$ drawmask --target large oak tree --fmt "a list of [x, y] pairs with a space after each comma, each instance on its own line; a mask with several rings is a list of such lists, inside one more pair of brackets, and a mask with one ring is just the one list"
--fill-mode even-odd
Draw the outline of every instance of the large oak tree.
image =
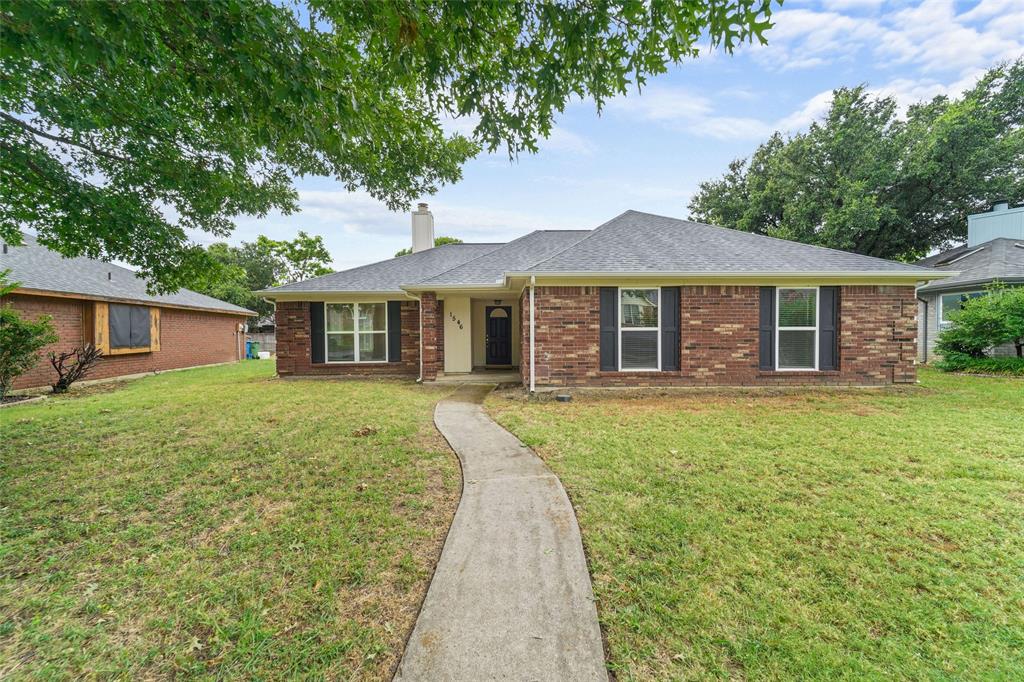
[[917, 259], [932, 249], [965, 239], [967, 214], [984, 210], [996, 199], [1024, 200], [1024, 59], [993, 68], [960, 98], [939, 97], [910, 107], [902, 117], [893, 98], [872, 96], [864, 86], [836, 90], [828, 113], [804, 132], [788, 137], [776, 133], [748, 158], [735, 160], [721, 178], [702, 183], [689, 206], [692, 218], [732, 228], [891, 259]]
[[[700, 39], [730, 51], [741, 41], [760, 40], [770, 25], [771, 0], [587, 0], [496, 2], [457, 0], [303, 0], [287, 5], [258, 0], [211, 0], [204, 2], [117, 2], [109, 0], [12, 0], [0, 6], [0, 52], [3, 68], [0, 96], [0, 236], [17, 243], [21, 226], [36, 229], [40, 242], [65, 254], [125, 260], [151, 279], [157, 289], [171, 289], [194, 280], [210, 266], [209, 253], [189, 241], [188, 228], [225, 236], [233, 229], [233, 216], [297, 210], [293, 176], [332, 176], [348, 189], [362, 188], [394, 209], [459, 178], [461, 165], [482, 149], [506, 148], [511, 155], [532, 150], [571, 97], [590, 97], [599, 105], [697, 52]], [[476, 122], [472, 137], [446, 133], [441, 121], [460, 115]]]

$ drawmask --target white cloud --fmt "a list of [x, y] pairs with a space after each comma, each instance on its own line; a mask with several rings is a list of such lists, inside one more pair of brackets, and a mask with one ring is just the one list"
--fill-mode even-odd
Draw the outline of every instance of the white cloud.
[[829, 110], [832, 100], [832, 90], [827, 90], [819, 93], [810, 98], [797, 110], [777, 122], [772, 128], [787, 133], [795, 133], [808, 127], [812, 122], [821, 118]]
[[876, 2], [839, 1], [825, 3], [825, 10], [803, 8], [782, 10], [774, 16], [776, 26], [768, 33], [769, 45], [752, 50], [761, 63], [782, 70], [817, 67], [840, 62], [851, 62], [869, 52], [882, 67], [911, 64], [928, 73], [958, 73], [963, 75], [1024, 54], [1024, 4], [1017, 0], [984, 0], [975, 7], [958, 14], [953, 0], [929, 0], [882, 15], [846, 14], [844, 10], [875, 9]]
[[555, 126], [550, 132], [549, 136], [545, 139], [541, 139], [539, 143], [541, 150], [549, 150], [574, 154], [584, 156], [591, 156], [595, 151], [595, 146], [585, 138], [564, 128]]
[[610, 100], [607, 110], [642, 121], [659, 123], [674, 130], [719, 139], [755, 139], [769, 132], [763, 122], [753, 118], [725, 116], [716, 112], [711, 100], [706, 96], [684, 88], [657, 85], [646, 88], [639, 94], [635, 93]]

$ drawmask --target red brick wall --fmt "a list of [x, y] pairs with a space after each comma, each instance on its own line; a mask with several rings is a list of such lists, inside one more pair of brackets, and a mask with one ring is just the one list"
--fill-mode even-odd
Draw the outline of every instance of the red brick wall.
[[423, 381], [430, 381], [435, 380], [439, 372], [443, 371], [444, 361], [443, 357], [444, 341], [444, 332], [443, 301], [438, 301], [434, 292], [427, 292], [421, 295], [421, 303], [423, 307]]
[[359, 364], [313, 363], [311, 357], [310, 322], [310, 302], [278, 302], [276, 308], [277, 371], [280, 376], [301, 375], [380, 376], [419, 376], [419, 310], [417, 301], [403, 301], [401, 307], [401, 361], [396, 363], [388, 362]]
[[[680, 300], [681, 339], [679, 372], [602, 372], [599, 368], [599, 287], [536, 287], [536, 382], [538, 386], [625, 386], [843, 384], [872, 385], [916, 381], [914, 357], [916, 350], [916, 305], [913, 287], [873, 286], [843, 286], [841, 293], [840, 328], [840, 370], [829, 372], [763, 372], [758, 369], [758, 287], [726, 286], [682, 286]], [[528, 295], [522, 301], [524, 311], [522, 376], [528, 382], [529, 316]]]
[[[153, 353], [139, 353], [105, 356], [87, 376], [87, 380], [234, 361], [239, 359], [237, 325], [245, 320], [243, 316], [219, 313], [193, 311], [161, 307], [161, 350]], [[42, 315], [50, 315], [60, 341], [43, 349], [40, 362], [31, 370], [17, 379], [14, 384], [15, 389], [50, 385], [57, 377], [46, 356], [49, 351], [66, 352], [83, 344], [83, 315], [93, 302], [79, 299], [19, 295], [15, 294], [4, 298], [4, 304], [9, 303], [25, 317], [35, 320]]]

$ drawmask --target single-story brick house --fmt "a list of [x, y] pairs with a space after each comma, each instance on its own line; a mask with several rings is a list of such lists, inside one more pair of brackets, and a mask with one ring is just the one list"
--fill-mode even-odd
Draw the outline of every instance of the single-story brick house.
[[[970, 298], [984, 295], [987, 286], [997, 281], [1010, 286], [1024, 286], [1024, 206], [1011, 206], [1008, 201], [996, 201], [988, 211], [968, 216], [968, 238], [966, 243], [921, 260], [916, 264], [950, 274], [948, 278], [922, 284], [917, 291], [919, 303], [918, 358], [919, 362], [928, 362], [934, 359], [934, 348], [939, 332], [952, 325], [950, 314], [958, 310], [963, 302]], [[1011, 342], [991, 350], [991, 354], [997, 356], [1016, 356], [1016, 348]]]
[[828, 384], [876, 385], [915, 381], [918, 282], [948, 277], [950, 273], [630, 210], [593, 230], [538, 230], [506, 244], [457, 244], [433, 248], [433, 218], [423, 203], [413, 215], [413, 254], [260, 292], [277, 303], [277, 370], [282, 377], [336, 375], [364, 376], [401, 375], [432, 381], [442, 377], [518, 367], [522, 384], [532, 389], [567, 386], [656, 386]]
[[0, 271], [9, 270], [8, 279], [20, 286], [0, 301], [0, 305], [10, 305], [24, 317], [33, 320], [44, 315], [50, 316], [59, 337], [58, 342], [43, 349], [43, 359], [31, 370], [14, 381], [14, 389], [48, 386], [56, 379], [56, 373], [44, 357], [49, 351], [67, 352], [76, 347], [93, 344], [101, 350], [103, 357], [86, 378], [91, 380], [235, 361], [243, 355], [244, 322], [253, 312], [226, 302], [185, 289], [173, 294], [153, 296], [147, 293], [145, 281], [128, 269], [90, 258], [67, 258], [39, 244], [32, 235], [23, 235], [23, 245], [0, 245]]

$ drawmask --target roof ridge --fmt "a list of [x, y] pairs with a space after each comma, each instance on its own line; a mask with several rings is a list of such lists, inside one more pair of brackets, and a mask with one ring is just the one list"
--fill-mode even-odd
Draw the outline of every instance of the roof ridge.
[[413, 282], [408, 283], [410, 286], [427, 282], [490, 255], [496, 251], [526, 238], [543, 230], [532, 230], [532, 231], [508, 242], [500, 243], [499, 241], [497, 248], [487, 252], [453, 267], [425, 278], [422, 278]]
[[758, 238], [767, 239], [788, 244], [797, 244], [845, 255], [853, 255], [887, 263], [893, 263], [926, 270], [930, 268], [900, 261], [872, 256], [851, 251], [846, 251], [839, 249], [767, 235], [695, 221], [639, 211], [629, 210], [631, 212], [700, 226], [737, 233]]
[[600, 230], [614, 221], [631, 212], [631, 208], [627, 210], [601, 224], [589, 231], [589, 234], [575, 243], [568, 246], [563, 249], [552, 254], [548, 257], [533, 263], [525, 269], [524, 267], [524, 272], [528, 272], [530, 269], [535, 268], [545, 262], [558, 256], [572, 248], [574, 248], [591, 238]]

